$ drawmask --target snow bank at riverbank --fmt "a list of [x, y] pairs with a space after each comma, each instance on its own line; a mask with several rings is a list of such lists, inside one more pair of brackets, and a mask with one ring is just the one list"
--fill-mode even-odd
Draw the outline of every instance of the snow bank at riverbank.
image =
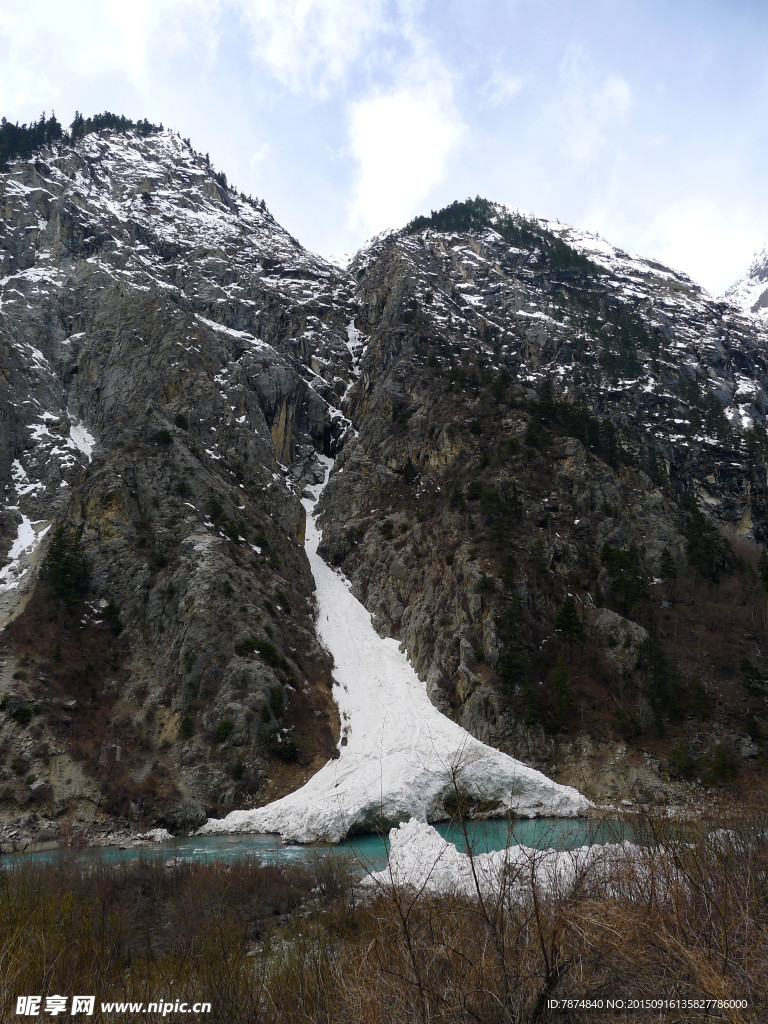
[[599, 880], [607, 883], [621, 865], [636, 860], [632, 852], [638, 850], [631, 843], [595, 844], [570, 850], [543, 850], [526, 846], [511, 846], [506, 849], [468, 855], [446, 840], [430, 825], [411, 819], [390, 832], [389, 866], [366, 877], [362, 884], [390, 890], [392, 886], [441, 894], [454, 894], [472, 898], [478, 895], [521, 902], [529, 898], [534, 886], [543, 893], [564, 895], [572, 891], [578, 881], [588, 875], [592, 883]]

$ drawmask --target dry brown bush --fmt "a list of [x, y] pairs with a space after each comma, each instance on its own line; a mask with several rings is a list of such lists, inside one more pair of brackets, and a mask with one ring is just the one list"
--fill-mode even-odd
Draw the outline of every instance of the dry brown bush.
[[[733, 813], [729, 821], [685, 823], [650, 817], [636, 825], [639, 844], [604, 862], [581, 862], [573, 877], [549, 890], [531, 883], [543, 854], [534, 852], [489, 895], [430, 894], [388, 884], [365, 896], [358, 891], [348, 862], [316, 856], [303, 866], [286, 869], [243, 861], [230, 865], [135, 863], [119, 867], [89, 866], [77, 853], [49, 867], [30, 865], [0, 872], [0, 1020], [14, 1020], [17, 995], [94, 992], [98, 999], [148, 1000], [165, 996], [213, 1002], [212, 1022], [287, 1024], [502, 1024], [534, 1022], [726, 1020], [739, 1024], [757, 1024], [768, 1019], [768, 845], [765, 814]], [[550, 1009], [547, 1000], [629, 998], [747, 1000], [745, 1009], [722, 1007], [707, 1015], [687, 1011]], [[527, 880], [523, 899], [516, 883]]]

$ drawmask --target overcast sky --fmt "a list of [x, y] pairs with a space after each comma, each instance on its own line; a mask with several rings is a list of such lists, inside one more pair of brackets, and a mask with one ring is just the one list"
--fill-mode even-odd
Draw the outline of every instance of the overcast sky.
[[613, 243], [683, 270], [717, 294], [745, 271], [754, 252], [768, 241], [768, 210], [765, 199], [768, 158], [768, 2], [764, 0], [110, 0], [0, 0], [0, 113], [21, 124], [52, 110], [67, 125], [77, 109], [86, 115], [106, 110], [163, 123], [189, 138], [239, 189], [265, 200], [277, 219], [308, 248], [327, 255], [352, 252], [371, 235], [456, 199], [476, 194], [599, 232]]

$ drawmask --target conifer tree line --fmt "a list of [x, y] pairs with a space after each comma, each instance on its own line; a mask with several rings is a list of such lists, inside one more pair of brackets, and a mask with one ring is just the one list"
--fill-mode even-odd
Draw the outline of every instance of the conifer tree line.
[[0, 170], [6, 170], [9, 161], [17, 158], [27, 159], [40, 149], [59, 141], [74, 143], [86, 135], [107, 128], [121, 132], [133, 131], [145, 136], [162, 130], [163, 126], [154, 125], [146, 119], [135, 122], [124, 116], [106, 112], [86, 118], [77, 111], [69, 130], [65, 131], [53, 112], [47, 119], [44, 111], [38, 120], [27, 125], [9, 122], [4, 116], [0, 121]]

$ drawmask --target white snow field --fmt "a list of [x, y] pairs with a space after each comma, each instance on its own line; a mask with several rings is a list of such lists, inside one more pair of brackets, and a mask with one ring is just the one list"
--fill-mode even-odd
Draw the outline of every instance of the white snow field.
[[197, 834], [245, 832], [277, 832], [286, 842], [339, 841], [350, 833], [394, 826], [413, 817], [422, 822], [447, 818], [443, 803], [455, 800], [456, 793], [502, 815], [510, 811], [521, 816], [577, 816], [592, 806], [577, 790], [554, 783], [541, 773], [473, 738], [432, 706], [424, 687], [396, 640], [379, 637], [372, 625], [370, 614], [354, 596], [344, 575], [331, 569], [317, 553], [321, 534], [312, 513], [333, 464], [326, 458], [325, 482], [311, 489], [314, 497], [303, 502], [307, 511], [306, 549], [314, 576], [318, 608], [317, 633], [334, 659], [334, 690], [342, 725], [339, 758], [330, 761], [296, 792], [258, 809], [233, 811], [221, 819], [209, 819]]

